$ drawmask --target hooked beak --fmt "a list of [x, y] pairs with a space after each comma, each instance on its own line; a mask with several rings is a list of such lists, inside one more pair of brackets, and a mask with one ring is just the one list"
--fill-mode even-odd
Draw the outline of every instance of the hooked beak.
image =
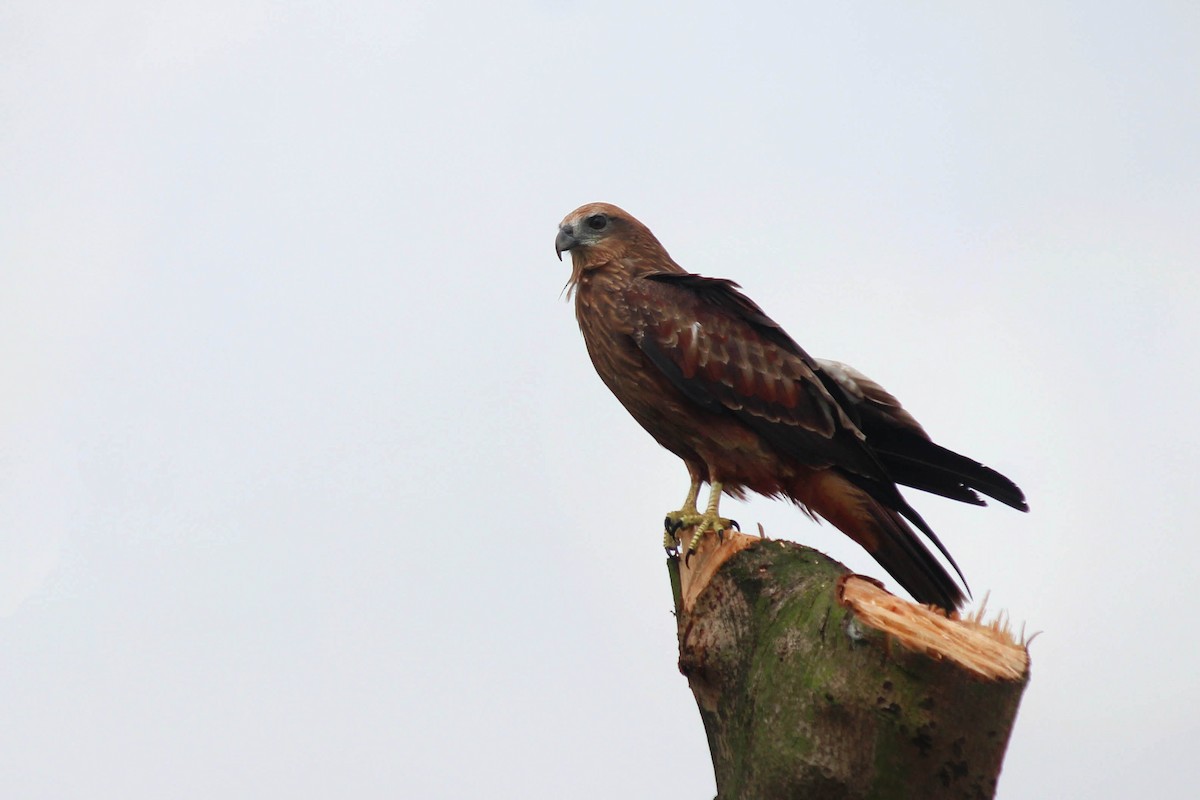
[[568, 226], [560, 229], [556, 237], [555, 244], [556, 254], [559, 260], [562, 261], [562, 252], [569, 250], [578, 245], [578, 241]]

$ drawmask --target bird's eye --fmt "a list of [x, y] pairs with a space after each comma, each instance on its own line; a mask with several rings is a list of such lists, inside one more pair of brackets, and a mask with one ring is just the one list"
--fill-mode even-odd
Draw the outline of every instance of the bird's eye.
[[587, 217], [585, 221], [589, 228], [599, 231], [604, 229], [608, 223], [608, 218], [602, 214], [598, 214]]

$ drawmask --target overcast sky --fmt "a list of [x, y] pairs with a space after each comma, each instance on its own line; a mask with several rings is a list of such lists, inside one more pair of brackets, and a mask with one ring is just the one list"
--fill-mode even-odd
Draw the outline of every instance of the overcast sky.
[[[11, 1], [0, 4], [0, 764], [5, 796], [26, 798], [401, 797], [711, 798], [715, 789], [702, 724], [679, 671], [659, 523], [688, 487], [684, 467], [636, 426], [595, 376], [562, 289], [569, 270], [552, 254], [556, 222], [585, 201], [613, 201], [646, 222], [686, 269], [736, 279], [813, 355], [849, 362], [889, 387], [941, 442], [1001, 469], [1027, 490], [1032, 514], [908, 494], [956, 557], [977, 596], [1034, 632], [1033, 669], [1000, 784], [1000, 798], [1187, 796], [1200, 780], [1195, 589], [1200, 552], [1196, 409], [1200, 388], [1200, 12], [1194, 3], [918, 3], [776, 5], [514, 2], [500, 4], [294, 3], [223, 0], [97, 4]], [[749, 528], [814, 545], [867, 575], [887, 576], [846, 538], [784, 504], [759, 498], [722, 508]]]

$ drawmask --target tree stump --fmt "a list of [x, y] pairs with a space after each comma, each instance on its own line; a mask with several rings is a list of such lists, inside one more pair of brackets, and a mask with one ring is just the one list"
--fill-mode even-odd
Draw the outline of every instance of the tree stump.
[[1029, 673], [1028, 652], [1000, 626], [947, 617], [938, 611], [897, 598], [817, 551], [796, 544], [735, 534], [706, 538], [688, 564], [674, 556], [668, 562], [678, 621], [679, 665], [694, 694], [707, 733], [720, 800], [778, 800], [784, 798], [993, 798], [1006, 746]]

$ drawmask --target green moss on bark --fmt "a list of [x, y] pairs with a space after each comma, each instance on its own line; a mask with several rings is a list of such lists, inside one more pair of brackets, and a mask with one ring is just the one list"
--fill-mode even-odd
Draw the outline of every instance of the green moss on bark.
[[679, 619], [680, 665], [696, 696], [708, 737], [720, 798], [820, 797], [825, 798], [988, 798], [992, 794], [1024, 683], [981, 681], [949, 661], [939, 661], [892, 644], [884, 634], [864, 625], [835, 599], [837, 582], [848, 570], [815, 550], [784, 542], [762, 541], [733, 556], [720, 569], [689, 612], [680, 607], [678, 560], [668, 562]]

